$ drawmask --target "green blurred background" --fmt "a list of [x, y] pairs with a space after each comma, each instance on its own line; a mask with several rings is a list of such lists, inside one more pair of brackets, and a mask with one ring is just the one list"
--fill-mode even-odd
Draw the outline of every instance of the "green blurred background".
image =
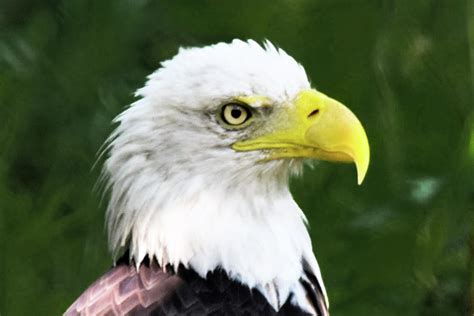
[[111, 120], [133, 100], [132, 93], [144, 84], [145, 76], [158, 67], [160, 61], [172, 57], [180, 46], [200, 46], [236, 38], [261, 40], [269, 39], [292, 55], [304, 65], [315, 87], [349, 105], [365, 125], [372, 147], [372, 163], [364, 185], [357, 187], [353, 166], [322, 164], [292, 182], [292, 191], [309, 218], [314, 246], [330, 297], [332, 315], [471, 315], [474, 311], [474, 65], [474, 0], [421, 0], [417, 1], [347, 0], [210, 1], [82, 0], [0, 0], [0, 315], [59, 315], [88, 285], [111, 266], [104, 230], [104, 204], [93, 190], [100, 168], [91, 170], [98, 150], [113, 128]]

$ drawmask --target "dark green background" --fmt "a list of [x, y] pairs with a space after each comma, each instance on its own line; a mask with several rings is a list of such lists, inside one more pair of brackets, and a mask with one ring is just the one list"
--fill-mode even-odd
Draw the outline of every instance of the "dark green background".
[[59, 315], [96, 278], [110, 267], [103, 226], [104, 208], [93, 189], [100, 167], [91, 171], [97, 151], [113, 128], [110, 120], [133, 100], [132, 93], [144, 83], [144, 77], [158, 67], [160, 61], [172, 57], [180, 46], [200, 46], [236, 38], [262, 40], [269, 39], [292, 55], [304, 65], [315, 87], [347, 104], [358, 116], [366, 127], [372, 150], [371, 165], [365, 183], [358, 188], [353, 167], [323, 163], [292, 182], [292, 191], [309, 218], [314, 246], [330, 297], [332, 315], [469, 315], [474, 312], [474, 105], [473, 101], [474, 3], [470, 0], [383, 1], [379, 0], [210, 1], [74, 0], [0, 0], [0, 315]]

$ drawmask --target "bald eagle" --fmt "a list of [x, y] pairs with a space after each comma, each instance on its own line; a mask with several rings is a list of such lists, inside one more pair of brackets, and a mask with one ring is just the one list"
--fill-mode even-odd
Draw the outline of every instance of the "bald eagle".
[[106, 218], [109, 246], [114, 258], [115, 266], [94, 283], [71, 305], [64, 315], [328, 315], [328, 300], [318, 264], [313, 253], [305, 216], [292, 197], [288, 184], [290, 176], [301, 172], [303, 164], [310, 159], [356, 163], [359, 185], [364, 178], [369, 164], [369, 147], [365, 131], [356, 116], [344, 105], [311, 87], [304, 68], [285, 52], [267, 41], [261, 45], [253, 41], [234, 41], [198, 48], [181, 48], [176, 56], [162, 63], [160, 68], [149, 76], [145, 86], [135, 93], [140, 98], [116, 118], [117, 128], [107, 142], [104, 169], [106, 188], [110, 194]]

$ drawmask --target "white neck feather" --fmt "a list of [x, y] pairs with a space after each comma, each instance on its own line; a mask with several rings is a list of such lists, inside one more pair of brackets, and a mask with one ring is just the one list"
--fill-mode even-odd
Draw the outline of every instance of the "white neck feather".
[[[181, 50], [176, 58], [163, 63], [163, 68], [151, 75], [145, 87], [136, 92], [142, 98], [116, 118], [119, 127], [110, 138], [107, 149], [108, 157], [104, 167], [106, 190], [110, 191], [107, 221], [110, 248], [116, 258], [127, 249], [138, 264], [148, 255], [150, 259], [156, 258], [161, 265], [172, 264], [175, 268], [180, 264], [193, 269], [203, 277], [210, 271], [221, 268], [232, 278], [261, 291], [277, 311], [292, 293], [294, 303], [309, 311], [306, 294], [300, 283], [303, 273], [303, 261], [308, 264], [317, 278], [324, 294], [324, 288], [305, 224], [305, 217], [293, 199], [287, 186], [290, 172], [301, 170], [301, 161], [283, 160], [260, 163], [265, 156], [263, 152], [235, 152], [232, 146], [246, 131], [228, 131], [218, 124], [212, 114], [218, 106], [233, 96], [258, 94], [271, 96], [276, 103], [284, 104], [293, 98], [296, 92], [309, 87], [304, 69], [285, 53], [268, 43], [263, 48], [254, 42], [234, 41], [231, 45], [221, 44], [201, 50], [197, 49]], [[236, 60], [254, 61], [238, 64]], [[243, 52], [248, 58], [240, 57]]]
[[312, 255], [310, 239], [306, 230], [303, 215], [287, 189], [265, 191], [251, 182], [245, 189], [222, 188], [202, 183], [200, 192], [181, 187], [180, 197], [166, 203], [157, 213], [152, 210], [145, 216], [141, 216], [132, 227], [130, 249], [131, 255], [140, 262], [144, 256], [155, 257], [162, 266], [169, 264], [175, 267], [181, 264], [194, 270], [203, 277], [210, 271], [220, 268], [227, 272], [231, 278], [238, 280], [252, 288], [256, 287], [262, 291], [269, 301], [274, 303], [276, 309], [286, 300], [290, 292], [298, 291], [299, 280], [302, 275], [302, 261], [305, 256]]
[[[292, 293], [294, 303], [311, 312], [305, 292], [300, 283], [303, 273], [303, 260], [311, 264], [315, 275], [321, 280], [319, 269], [312, 251], [311, 241], [306, 228], [304, 215], [292, 197], [287, 185], [290, 170], [301, 170], [301, 161], [274, 161], [256, 165], [258, 157], [250, 158], [260, 153], [243, 153], [245, 159], [231, 149], [219, 148], [218, 162], [209, 157], [201, 157], [198, 151], [191, 160], [189, 153], [175, 150], [167, 155], [167, 147], [161, 147], [161, 154], [148, 151], [150, 145], [145, 135], [154, 134], [146, 129], [146, 120], [138, 129], [126, 125], [131, 122], [123, 119], [110, 146], [110, 154], [105, 167], [111, 194], [107, 215], [107, 223], [111, 250], [116, 258], [127, 249], [134, 261], [140, 264], [145, 256], [157, 259], [161, 266], [168, 264], [177, 267], [181, 264], [194, 270], [202, 277], [219, 267], [232, 278], [261, 291], [277, 311]], [[142, 111], [140, 102], [126, 111], [127, 118], [132, 117], [134, 111]], [[128, 132], [143, 134], [135, 139]], [[177, 163], [186, 157], [188, 163], [184, 165]], [[150, 120], [157, 121], [156, 117], [149, 115]]]

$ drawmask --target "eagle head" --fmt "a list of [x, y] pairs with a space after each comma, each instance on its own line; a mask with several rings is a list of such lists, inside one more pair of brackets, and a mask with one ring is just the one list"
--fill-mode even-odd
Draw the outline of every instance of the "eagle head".
[[356, 163], [359, 185], [364, 178], [369, 164], [369, 145], [362, 125], [353, 113], [344, 105], [311, 87], [304, 68], [290, 56], [267, 41], [263, 46], [253, 41], [235, 41], [198, 48], [182, 48], [176, 56], [162, 63], [162, 67], [149, 76], [146, 85], [135, 93], [140, 98], [116, 118], [117, 127], [108, 142], [104, 173], [110, 194], [107, 218], [110, 248], [116, 257], [127, 250], [138, 266], [145, 256], [156, 260], [162, 265], [183, 265], [193, 269], [203, 276], [214, 269], [221, 268], [233, 278], [262, 291], [276, 307], [292, 293], [295, 300], [304, 294], [297, 287], [304, 269], [302, 262], [308, 262], [319, 280], [320, 275], [305, 225], [305, 218], [288, 190], [288, 179], [291, 174], [300, 171], [303, 162], [312, 159]]

